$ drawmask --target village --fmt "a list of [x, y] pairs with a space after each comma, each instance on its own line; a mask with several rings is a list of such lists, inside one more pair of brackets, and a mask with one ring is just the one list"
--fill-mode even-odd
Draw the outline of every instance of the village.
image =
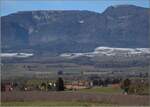
[[[91, 72], [84, 74], [87, 76], [83, 76], [83, 72], [82, 75], [82, 77], [78, 75], [72, 77], [64, 74], [63, 71], [58, 71], [56, 77], [52, 79], [44, 78], [46, 79], [32, 78], [34, 79], [11, 80], [13, 81], [7, 80], [2, 80], [1, 83], [1, 91], [4, 92], [23, 91], [46, 91], [44, 92], [53, 91], [79, 91], [83, 89], [92, 90], [90, 89], [96, 88], [100, 88], [107, 87], [109, 88], [122, 90], [122, 93], [129, 93], [128, 90], [130, 90], [130, 93], [139, 94], [149, 94], [143, 90], [149, 89], [148, 88], [148, 79], [149, 78], [145, 78], [146, 74], [140, 75], [139, 76], [137, 75], [133, 77], [133, 76], [129, 78], [123, 78], [115, 75], [115, 76], [110, 75], [110, 71], [109, 73], [103, 72], [105, 73], [100, 73], [96, 75], [93, 71], [93, 73], [89, 73]], [[137, 90], [137, 87], [141, 87], [139, 88]], [[143, 75], [144, 77], [144, 78], [142, 77]], [[148, 77], [148, 75], [146, 76]], [[127, 80], [127, 84], [126, 82]], [[138, 91], [139, 89], [139, 93]], [[145, 88], [146, 86], [146, 89]]]
[[[28, 81], [20, 82], [15, 82], [5, 81], [1, 83], [1, 91], [32, 91], [36, 90], [41, 91], [56, 91], [57, 89], [57, 81], [49, 80], [26, 80]], [[116, 79], [110, 80], [109, 79], [103, 80], [98, 79], [96, 80], [80, 80], [70, 81], [66, 81], [63, 83], [65, 91], [66, 90], [71, 90], [88, 89], [94, 87], [99, 87], [97, 86], [101, 87], [114, 86], [118, 86], [119, 88], [120, 84], [120, 80]]]

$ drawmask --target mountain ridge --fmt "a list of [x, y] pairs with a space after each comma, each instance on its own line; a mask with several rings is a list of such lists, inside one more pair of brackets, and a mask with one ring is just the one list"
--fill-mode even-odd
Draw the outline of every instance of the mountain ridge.
[[82, 11], [95, 13], [102, 14], [107, 10], [110, 8], [115, 8], [122, 7], [120, 8], [125, 7], [135, 7], [143, 9], [149, 9], [149, 8], [135, 5], [126, 4], [123, 4], [119, 5], [111, 5], [104, 10], [104, 11], [101, 12], [89, 10], [84, 9], [86, 10], [80, 10], [76, 9], [68, 10], [63, 9], [65, 10], [61, 9], [51, 9], [47, 10], [49, 9], [43, 10], [45, 9], [37, 10], [29, 10], [19, 11], [5, 15], [1, 16], [2, 17], [8, 17], [6, 16], [17, 14], [22, 13], [26, 12], [24, 13], [29, 12], [36, 12], [40, 11], [38, 12], [43, 11], [49, 11], [58, 12], [71, 11]]
[[[65, 10], [57, 11], [58, 10], [51, 11], [47, 10], [40, 13], [40, 11], [35, 11], [21, 12], [1, 17], [2, 21], [1, 26], [2, 24], [2, 51], [6, 52], [9, 51], [18, 51], [22, 52], [23, 51], [42, 52], [49, 51], [53, 53], [76, 52], [88, 52], [93, 50], [97, 47], [102, 46], [114, 47], [137, 48], [143, 48], [150, 47], [148, 43], [149, 39], [148, 32], [149, 27], [148, 23], [149, 13], [148, 15], [149, 10], [146, 8], [136, 6], [132, 6], [128, 5], [127, 7], [118, 7], [116, 8], [112, 7], [108, 7], [104, 12], [100, 13], [82, 10], [83, 11], [69, 11]], [[120, 8], [125, 8], [121, 11]]]

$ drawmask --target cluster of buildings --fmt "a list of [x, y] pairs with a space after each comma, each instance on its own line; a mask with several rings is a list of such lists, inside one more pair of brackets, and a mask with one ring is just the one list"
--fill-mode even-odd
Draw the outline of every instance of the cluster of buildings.
[[[38, 85], [36, 84], [31, 84], [25, 85], [27, 84], [22, 84], [22, 86], [19, 86], [19, 84], [15, 85], [13, 85], [17, 83], [11, 82], [2, 82], [1, 85], [1, 91], [8, 91], [6, 92], [15, 90], [30, 91], [34, 90], [47, 91], [56, 91], [56, 83], [54, 82], [39, 83]], [[79, 80], [81, 81], [75, 81], [64, 83], [64, 86], [66, 90], [75, 90], [87, 88], [91, 88], [92, 86], [92, 82], [83, 80]]]
[[[36, 81], [38, 82], [30, 82], [33, 80], [28, 80], [23, 83], [15, 82], [9, 82], [11, 81], [3, 82], [1, 84], [1, 91], [11, 91], [15, 90], [30, 91], [34, 90], [43, 91], [56, 91], [56, 81], [50, 81], [46, 80], [42, 82], [39, 80]], [[110, 85], [115, 86], [119, 86], [120, 82], [120, 80], [115, 80], [111, 81], [107, 79], [103, 80], [99, 79], [92, 79], [94, 80], [90, 79], [92, 80], [76, 80], [64, 81], [64, 86], [65, 90], [76, 90], [89, 88], [100, 86], [106, 86]]]

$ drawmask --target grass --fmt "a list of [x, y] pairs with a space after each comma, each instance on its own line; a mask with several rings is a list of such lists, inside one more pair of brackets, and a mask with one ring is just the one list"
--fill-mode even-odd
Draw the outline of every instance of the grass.
[[90, 106], [111, 106], [112, 104], [111, 103], [97, 102], [90, 102], [76, 101], [68, 101], [70, 102], [64, 101], [27, 101], [23, 102], [2, 102], [2, 106], [37, 106], [35, 107], [40, 106], [81, 106], [85, 107]]
[[114, 94], [120, 93], [123, 91], [118, 87], [113, 88], [115, 87], [94, 87], [96, 88], [86, 89], [81, 89], [78, 91], [83, 92], [87, 92], [91, 93], [89, 92], [94, 93], [101, 93]]

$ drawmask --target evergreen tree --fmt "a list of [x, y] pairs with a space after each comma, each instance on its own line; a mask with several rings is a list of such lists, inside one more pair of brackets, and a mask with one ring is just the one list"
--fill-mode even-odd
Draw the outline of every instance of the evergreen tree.
[[124, 91], [124, 92], [128, 93], [130, 85], [131, 85], [131, 81], [129, 79], [125, 79], [123, 82], [122, 86], [121, 87]]
[[62, 78], [60, 77], [59, 77], [56, 83], [56, 90], [59, 91], [64, 91], [64, 82]]

